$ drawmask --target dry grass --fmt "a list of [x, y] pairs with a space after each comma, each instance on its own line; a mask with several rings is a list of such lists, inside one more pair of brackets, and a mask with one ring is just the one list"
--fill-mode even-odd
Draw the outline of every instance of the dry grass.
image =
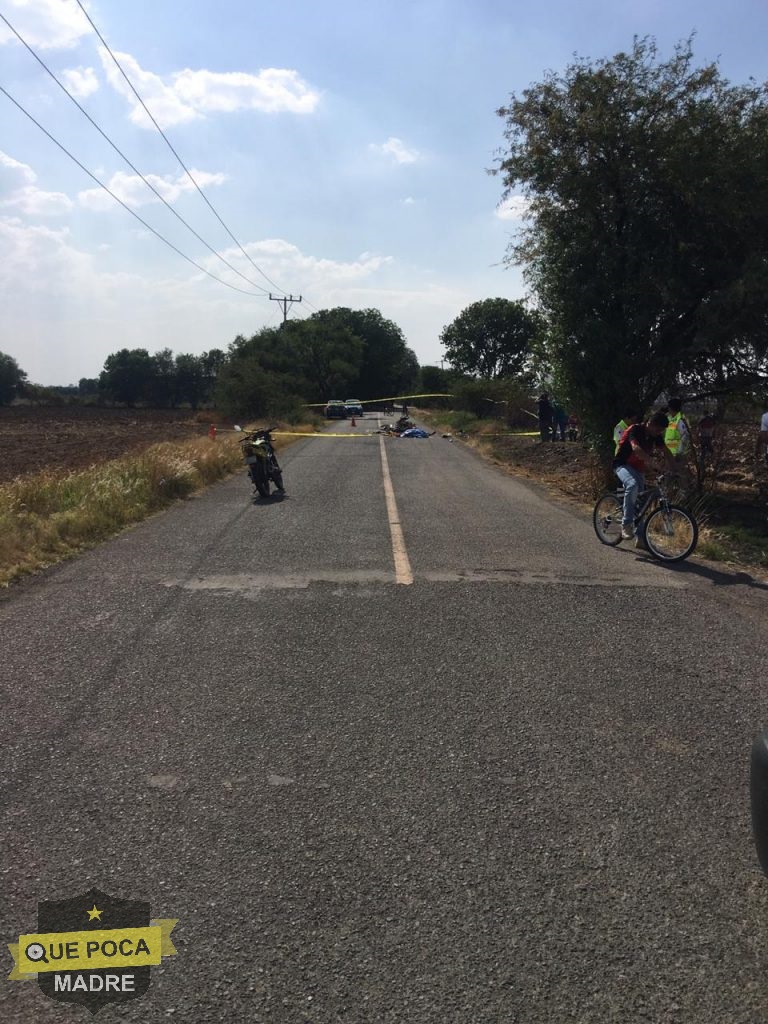
[[134, 523], [213, 482], [229, 475], [243, 465], [236, 435], [212, 442], [208, 438], [156, 444], [137, 455], [130, 455], [94, 465], [90, 468], [66, 473], [44, 472], [27, 475], [0, 486], [0, 585], [7, 586], [12, 580], [50, 565], [95, 544]]

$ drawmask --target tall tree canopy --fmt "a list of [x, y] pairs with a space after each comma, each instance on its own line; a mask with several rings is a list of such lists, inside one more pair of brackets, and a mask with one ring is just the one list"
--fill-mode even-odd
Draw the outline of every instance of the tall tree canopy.
[[19, 390], [27, 379], [27, 375], [19, 366], [14, 358], [0, 351], [0, 406], [8, 404], [17, 396]]
[[353, 388], [354, 396], [364, 400], [392, 396], [408, 392], [416, 385], [418, 377], [418, 360], [413, 352], [407, 345], [401, 329], [393, 322], [387, 319], [377, 309], [353, 310], [342, 306], [314, 313], [308, 321], [346, 328], [362, 342], [362, 353], [357, 379]]
[[631, 51], [603, 61], [576, 60], [561, 74], [549, 73], [497, 112], [505, 119], [507, 149], [495, 171], [502, 176], [507, 196], [520, 189], [529, 200], [528, 224], [508, 252], [509, 262], [521, 262], [551, 329], [550, 357], [592, 426], [604, 430], [628, 409], [647, 403], [685, 376], [690, 386], [738, 375], [739, 382], [764, 380], [768, 311], [768, 88], [759, 85], [731, 86], [713, 64], [694, 68], [691, 41], [678, 46], [670, 60], [659, 61], [654, 41], [636, 39]]
[[290, 321], [275, 329], [265, 328], [247, 340], [240, 336], [230, 347], [229, 358], [220, 371], [217, 389], [217, 405], [234, 415], [251, 416], [284, 415], [303, 403], [324, 402], [330, 397], [350, 397], [357, 384], [363, 348], [363, 342], [343, 325], [332, 321], [316, 321], [311, 318], [301, 321]]
[[541, 318], [534, 312], [528, 311], [523, 303], [502, 298], [493, 298], [476, 302], [465, 308], [459, 316], [441, 332], [441, 342], [445, 347], [447, 360], [457, 371], [488, 379], [494, 379], [521, 374], [530, 358], [533, 345], [542, 328]]
[[248, 340], [239, 336], [231, 346], [227, 361], [220, 371], [216, 395], [219, 407], [235, 415], [248, 416], [287, 415], [303, 403], [320, 403], [332, 398], [369, 398], [394, 396], [412, 388], [418, 379], [419, 368], [415, 355], [406, 345], [400, 329], [376, 310], [354, 311], [345, 307], [319, 311], [305, 320], [287, 322], [275, 329], [264, 328]]
[[156, 362], [146, 349], [123, 349], [108, 356], [99, 379], [99, 387], [116, 401], [125, 403], [131, 406], [150, 397], [156, 377]]

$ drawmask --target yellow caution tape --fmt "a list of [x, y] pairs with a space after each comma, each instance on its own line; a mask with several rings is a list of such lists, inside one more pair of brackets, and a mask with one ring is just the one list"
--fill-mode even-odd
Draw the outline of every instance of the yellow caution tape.
[[273, 436], [291, 436], [311, 438], [338, 437], [350, 438], [369, 437], [377, 435], [378, 431], [365, 431], [361, 433], [347, 433], [343, 434], [333, 433], [314, 433], [300, 432], [275, 431], [271, 432]]
[[[423, 394], [415, 395], [395, 396], [387, 398], [381, 398], [359, 401], [360, 405], [409, 400], [420, 398], [425, 398], [442, 397], [451, 398], [455, 395], [446, 393], [434, 393], [432, 394]], [[305, 405], [306, 408], [325, 407], [329, 402], [323, 402], [319, 403], [314, 403]]]
[[[388, 433], [379, 431], [366, 431], [354, 433], [332, 433], [318, 432], [314, 433], [306, 432], [272, 431], [272, 436], [290, 436], [310, 438], [328, 438], [332, 437], [351, 438], [370, 437]], [[539, 431], [529, 432], [510, 431], [488, 434], [467, 434], [466, 436], [480, 439], [493, 437], [510, 436], [526, 436], [528, 437], [539, 436]]]

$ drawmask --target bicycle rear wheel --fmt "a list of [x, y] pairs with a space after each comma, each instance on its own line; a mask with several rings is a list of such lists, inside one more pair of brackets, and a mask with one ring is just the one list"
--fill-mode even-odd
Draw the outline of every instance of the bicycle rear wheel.
[[604, 545], [615, 546], [619, 544], [622, 538], [621, 531], [621, 525], [623, 505], [615, 493], [606, 493], [598, 500], [593, 511], [593, 525], [598, 538]]
[[698, 538], [698, 527], [694, 518], [684, 509], [674, 506], [656, 508], [647, 519], [644, 528], [644, 538], [649, 552], [660, 561], [673, 562], [683, 560], [691, 554], [696, 546]]

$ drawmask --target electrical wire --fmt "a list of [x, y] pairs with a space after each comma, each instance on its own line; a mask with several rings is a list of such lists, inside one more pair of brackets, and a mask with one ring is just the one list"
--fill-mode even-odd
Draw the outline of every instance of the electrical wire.
[[113, 149], [142, 180], [153, 193], [188, 230], [219, 259], [231, 270], [240, 277], [248, 284], [267, 295], [267, 289], [251, 280], [243, 274], [202, 237], [173, 207], [110, 138], [34, 50], [0, 11], [0, 18], [28, 51]]
[[80, 0], [75, 0], [94, 31], [112, 59], [131, 90], [154, 125], [202, 198], [232, 240], [262, 277], [277, 290], [287, 295], [284, 289], [271, 280], [266, 274], [254, 261], [228, 227], [204, 193], [160, 126], [151, 113], [99, 30], [93, 21]]
[[82, 163], [17, 101], [1, 84], [0, 91], [60, 149], [82, 170], [130, 214], [136, 219], [148, 230], [194, 267], [221, 284], [243, 294], [253, 297], [262, 298], [263, 296], [254, 292], [248, 292], [218, 277], [203, 267], [173, 244], [132, 209], [103, 183], [99, 178], [85, 167]]

